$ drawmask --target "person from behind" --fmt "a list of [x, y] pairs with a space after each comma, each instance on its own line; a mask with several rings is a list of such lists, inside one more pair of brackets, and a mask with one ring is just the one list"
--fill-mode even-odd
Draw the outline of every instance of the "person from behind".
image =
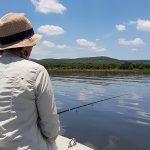
[[59, 133], [59, 129], [60, 127], [54, 95], [49, 75], [46, 69], [41, 65], [36, 63], [29, 60], [28, 59], [32, 51], [33, 46], [35, 46], [42, 36], [35, 34], [30, 22], [23, 13], [8, 13], [0, 19], [0, 54], [2, 55], [0, 59], [0, 150], [52, 150], [51, 146], [55, 141]]

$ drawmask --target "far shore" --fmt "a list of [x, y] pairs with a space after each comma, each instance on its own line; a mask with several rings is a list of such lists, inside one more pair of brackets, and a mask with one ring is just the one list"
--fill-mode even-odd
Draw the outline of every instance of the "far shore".
[[46, 69], [50, 72], [102, 72], [106, 73], [104, 72], [108, 73], [106, 72], [110, 73], [108, 72], [113, 73], [150, 73], [150, 69], [137, 69], [129, 70], [115, 69], [81, 69], [83, 70], [79, 69]]

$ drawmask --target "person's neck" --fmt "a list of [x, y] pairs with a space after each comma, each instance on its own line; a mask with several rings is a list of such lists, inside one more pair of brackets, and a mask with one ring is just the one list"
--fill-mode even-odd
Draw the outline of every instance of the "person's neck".
[[18, 56], [20, 57], [20, 53], [15, 51], [5, 50], [4, 53], [7, 53]]
[[21, 52], [23, 51], [13, 51], [8, 50], [4, 51], [4, 53], [8, 53], [14, 55], [25, 59], [29, 59], [30, 58], [26, 56]]

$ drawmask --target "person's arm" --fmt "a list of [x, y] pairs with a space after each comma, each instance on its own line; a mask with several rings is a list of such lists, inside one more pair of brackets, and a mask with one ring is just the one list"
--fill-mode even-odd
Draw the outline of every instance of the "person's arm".
[[37, 109], [39, 117], [38, 121], [40, 128], [41, 132], [46, 138], [49, 142], [53, 142], [55, 140], [59, 133], [59, 127], [60, 129], [59, 123], [59, 119], [57, 113], [56, 105], [55, 103], [53, 91], [52, 86], [49, 75], [47, 71], [44, 67], [41, 67], [39, 72], [38, 73], [36, 80], [35, 86], [36, 94], [36, 101]]

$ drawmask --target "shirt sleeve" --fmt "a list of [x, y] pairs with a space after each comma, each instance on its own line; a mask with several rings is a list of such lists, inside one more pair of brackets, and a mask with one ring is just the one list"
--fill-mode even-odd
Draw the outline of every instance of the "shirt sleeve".
[[38, 73], [35, 84], [36, 96], [36, 102], [38, 114], [38, 124], [40, 128], [41, 132], [48, 141], [51, 142], [55, 141], [55, 140], [59, 133], [60, 128], [59, 119], [57, 113], [56, 103], [55, 103], [53, 90], [49, 75], [47, 71], [44, 67], [41, 67], [40, 71]]

